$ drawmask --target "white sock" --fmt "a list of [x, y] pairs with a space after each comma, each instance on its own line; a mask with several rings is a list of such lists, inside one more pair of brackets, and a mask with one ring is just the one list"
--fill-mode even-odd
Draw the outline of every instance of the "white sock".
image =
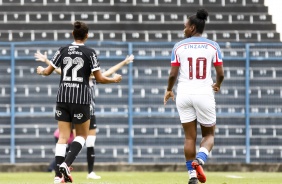
[[56, 156], [66, 157], [65, 156], [66, 152], [67, 144], [56, 144], [55, 155]]
[[197, 170], [189, 170], [188, 173], [190, 178], [189, 179], [193, 178], [197, 178], [196, 171]]
[[85, 145], [86, 143], [86, 147], [94, 147], [95, 145], [96, 136], [92, 136], [91, 135], [87, 136], [87, 137]]

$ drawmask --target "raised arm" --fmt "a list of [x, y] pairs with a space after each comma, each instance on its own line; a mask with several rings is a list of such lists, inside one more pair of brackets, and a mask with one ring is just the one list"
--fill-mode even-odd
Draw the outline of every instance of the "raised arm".
[[[50, 60], [48, 60], [47, 56], [47, 52], [44, 52], [44, 54], [41, 53], [40, 50], [37, 50], [37, 51], [34, 55], [36, 61], [40, 61], [46, 63], [48, 65], [50, 65]], [[61, 74], [61, 70], [59, 67], [58, 69], [54, 69], [57, 74]]]
[[125, 65], [129, 64], [129, 63], [133, 62], [134, 58], [134, 55], [130, 54], [132, 55], [128, 56], [122, 61], [112, 67], [106, 71], [102, 73], [102, 75], [107, 77], [111, 75], [117, 71], [118, 70]]

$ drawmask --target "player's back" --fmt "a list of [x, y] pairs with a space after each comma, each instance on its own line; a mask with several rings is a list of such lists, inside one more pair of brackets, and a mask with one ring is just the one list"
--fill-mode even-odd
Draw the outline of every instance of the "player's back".
[[89, 85], [89, 78], [91, 71], [95, 68], [99, 68], [99, 64], [94, 50], [81, 44], [71, 44], [60, 48], [53, 58], [52, 61], [56, 67], [60, 66], [62, 71], [61, 78], [60, 89], [59, 87], [57, 98], [57, 102], [73, 103], [80, 104], [89, 104], [91, 100], [90, 98]]
[[178, 85], [178, 92], [184, 92], [190, 94], [206, 94], [212, 92], [211, 86], [213, 82], [211, 75], [211, 68], [212, 64], [216, 65], [217, 62], [222, 62], [221, 55], [219, 47], [217, 43], [208, 39], [201, 37], [192, 37], [183, 40], [177, 43], [173, 49], [172, 58], [172, 65], [180, 66], [179, 72]]
[[91, 60], [90, 57], [94, 51], [94, 50], [87, 47], [83, 45], [68, 45], [64, 47], [63, 47], [61, 51], [62, 56], [61, 58], [63, 61], [61, 65], [63, 76], [62, 82], [66, 82], [69, 81], [77, 83], [82, 83], [86, 85], [88, 85], [89, 80], [89, 76], [91, 72], [90, 63]]

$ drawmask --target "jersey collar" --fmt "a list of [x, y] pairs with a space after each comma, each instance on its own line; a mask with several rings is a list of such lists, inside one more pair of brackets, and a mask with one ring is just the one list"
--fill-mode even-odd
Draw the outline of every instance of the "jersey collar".
[[75, 42], [73, 42], [72, 45], [85, 45], [83, 44], [79, 44]]

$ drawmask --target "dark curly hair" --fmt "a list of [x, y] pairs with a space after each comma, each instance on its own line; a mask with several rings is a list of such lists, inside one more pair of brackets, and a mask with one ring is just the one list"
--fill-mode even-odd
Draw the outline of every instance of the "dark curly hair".
[[204, 30], [205, 26], [205, 22], [206, 22], [208, 16], [208, 12], [204, 9], [199, 9], [195, 15], [190, 16], [186, 17], [189, 19], [190, 23], [190, 25], [195, 25], [196, 29], [197, 32], [202, 34]]

